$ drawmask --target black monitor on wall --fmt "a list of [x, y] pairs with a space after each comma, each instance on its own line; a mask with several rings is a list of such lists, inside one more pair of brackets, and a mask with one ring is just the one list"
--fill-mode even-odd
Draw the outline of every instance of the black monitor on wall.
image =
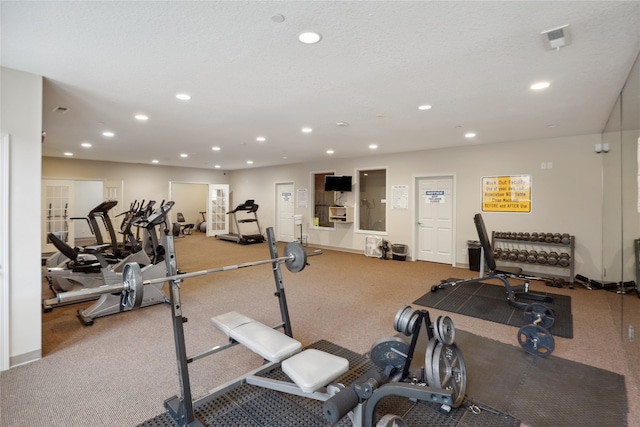
[[324, 183], [324, 190], [327, 191], [350, 192], [352, 187], [352, 176], [346, 176], [326, 175]]

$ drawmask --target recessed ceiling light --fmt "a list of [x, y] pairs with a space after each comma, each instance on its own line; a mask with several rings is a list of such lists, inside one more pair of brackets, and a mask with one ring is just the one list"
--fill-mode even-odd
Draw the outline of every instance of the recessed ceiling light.
[[285, 17], [283, 15], [279, 14], [276, 14], [271, 17], [272, 21], [277, 23], [281, 23], [285, 21]]
[[259, 142], [262, 142], [266, 141], [266, 138], [261, 136], [260, 136], [255, 139]]
[[312, 32], [306, 32], [301, 34], [298, 37], [299, 41], [306, 44], [314, 44], [320, 41], [322, 36], [318, 33]]
[[112, 132], [110, 131], [106, 131], [101, 134], [106, 137], [112, 137], [116, 135]]
[[349, 126], [349, 123], [348, 123], [344, 121], [340, 121], [336, 123], [336, 126], [340, 127], [344, 127]]
[[191, 99], [191, 96], [187, 94], [183, 93], [181, 93], [176, 95], [176, 98], [180, 100], [186, 101]]
[[219, 168], [222, 166], [218, 165], [215, 165], [214, 168]]
[[377, 149], [378, 147], [378, 145], [376, 144], [370, 144], [369, 147], [371, 149]]
[[89, 148], [92, 147], [92, 144], [87, 142], [84, 142], [80, 145], [85, 148]]
[[214, 151], [220, 151], [221, 149], [221, 148], [217, 146], [213, 146], [212, 149]]
[[64, 155], [67, 156], [73, 156], [73, 153], [71, 152], [65, 152]]
[[149, 119], [149, 117], [143, 114], [138, 114], [134, 116], [135, 118], [136, 119], [140, 121], [145, 121]]
[[468, 132], [467, 134], [466, 132], [464, 136], [467, 138], [472, 138], [476, 137], [476, 134], [472, 132]]
[[249, 164], [253, 164], [254, 162], [251, 160], [249, 160], [245, 163]]
[[282, 159], [286, 159], [284, 160], [288, 159], [288, 156], [283, 156]]
[[188, 154], [184, 153], [180, 154], [180, 157], [185, 158], [189, 157], [188, 156]]
[[158, 162], [160, 161], [155, 159], [151, 161], [152, 163], [156, 164], [160, 163]]
[[425, 105], [421, 105], [417, 108], [420, 110], [429, 110], [433, 107], [431, 105], [423, 104]]
[[305, 127], [300, 130], [304, 133], [311, 133], [312, 131], [312, 129], [308, 127]]
[[556, 123], [551, 124], [547, 125], [548, 128], [552, 128], [559, 127], [560, 125]]
[[535, 83], [530, 86], [530, 89], [535, 90], [539, 90], [547, 88], [551, 85], [550, 84], [549, 82], [537, 82], [539, 83]]
[[330, 149], [325, 152], [328, 154], [334, 154], [334, 150]]

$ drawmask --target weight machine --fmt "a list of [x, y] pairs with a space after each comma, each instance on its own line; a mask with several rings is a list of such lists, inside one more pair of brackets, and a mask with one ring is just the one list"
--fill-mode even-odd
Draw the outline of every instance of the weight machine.
[[[509, 270], [504, 268], [498, 269], [486, 228], [481, 214], [475, 214], [474, 221], [483, 253], [480, 261], [481, 265], [480, 277], [466, 280], [452, 281], [444, 281], [439, 284], [432, 286], [431, 291], [433, 292], [450, 287], [492, 280], [499, 280], [504, 285], [508, 302], [515, 307], [524, 311], [524, 317], [530, 323], [520, 328], [518, 335], [518, 341], [525, 351], [540, 357], [547, 357], [552, 353], [555, 347], [554, 338], [548, 330], [553, 324], [555, 320], [555, 314], [552, 309], [548, 308], [543, 303], [553, 303], [553, 298], [548, 296], [533, 294], [529, 293], [529, 288], [531, 277], [522, 274], [522, 269]], [[524, 284], [512, 286], [508, 278], [517, 278], [524, 280]], [[488, 273], [484, 274], [484, 267], [485, 261], [488, 268]], [[522, 300], [535, 301], [532, 303], [527, 303]]]
[[[307, 264], [307, 256], [319, 255], [321, 251], [306, 253], [299, 242], [290, 242], [285, 246], [283, 258], [278, 256], [273, 229], [268, 227], [267, 236], [270, 252], [270, 259], [181, 274], [177, 274], [173, 236], [165, 229], [163, 236], [163, 244], [166, 250], [165, 260], [168, 277], [144, 280], [138, 264], [130, 263], [125, 266], [122, 283], [91, 290], [68, 293], [67, 297], [74, 298], [91, 293], [119, 293], [121, 309], [134, 309], [139, 307], [145, 286], [168, 281], [180, 390], [180, 394], [165, 400], [164, 405], [167, 411], [180, 426], [198, 427], [206, 425], [197, 417], [193, 409], [245, 384], [325, 402], [323, 413], [328, 421], [348, 414], [354, 426], [372, 426], [376, 405], [383, 397], [396, 396], [439, 403], [446, 407], [456, 407], [464, 396], [466, 375], [461, 355], [453, 345], [453, 324], [438, 319], [438, 329], [435, 333], [426, 313], [404, 309], [396, 316], [395, 327], [407, 334], [415, 334], [410, 350], [396, 348], [394, 343], [387, 352], [384, 343], [377, 343], [379, 363], [386, 368], [389, 353], [403, 355], [407, 372], [411, 361], [419, 329], [423, 323], [428, 326], [427, 332], [435, 344], [431, 356], [431, 367], [426, 369], [435, 385], [438, 380], [441, 387], [428, 386], [425, 381], [411, 383], [389, 382], [384, 374], [368, 372], [352, 384], [349, 390], [336, 381], [350, 369], [348, 359], [316, 349], [302, 350], [301, 343], [293, 338], [280, 265], [284, 264], [293, 274], [302, 271]], [[282, 323], [269, 327], [234, 311], [213, 317], [210, 322], [229, 337], [229, 342], [191, 356], [187, 356], [183, 326], [186, 321], [182, 314], [182, 303], [180, 299], [180, 286], [182, 279], [271, 263]], [[192, 399], [188, 364], [238, 344], [243, 345], [264, 358], [267, 363], [233, 381], [215, 389], [196, 401]], [[289, 380], [274, 379], [270, 374], [280, 368]], [[387, 421], [400, 422], [398, 417], [387, 417]], [[449, 368], [439, 368], [444, 362]]]

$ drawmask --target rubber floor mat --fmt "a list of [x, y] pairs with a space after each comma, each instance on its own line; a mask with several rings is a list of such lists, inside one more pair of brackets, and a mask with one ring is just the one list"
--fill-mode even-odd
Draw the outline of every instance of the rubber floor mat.
[[[413, 302], [415, 304], [438, 309], [520, 328], [528, 323], [525, 319], [522, 310], [515, 307], [508, 303], [504, 286], [500, 286], [479, 282], [472, 282], [427, 293]], [[573, 326], [570, 296], [554, 294], [545, 292], [530, 291], [530, 294], [546, 296], [553, 298], [553, 302], [543, 304], [553, 310], [555, 314], [554, 324], [548, 330], [552, 335], [567, 338], [573, 338]], [[455, 281], [459, 279], [447, 279], [447, 281]]]

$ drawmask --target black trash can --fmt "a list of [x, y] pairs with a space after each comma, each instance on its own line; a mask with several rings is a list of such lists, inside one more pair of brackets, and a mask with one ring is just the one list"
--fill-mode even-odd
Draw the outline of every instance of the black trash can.
[[478, 241], [472, 240], [467, 241], [468, 247], [469, 267], [470, 271], [480, 271], [481, 253], [481, 243]]

